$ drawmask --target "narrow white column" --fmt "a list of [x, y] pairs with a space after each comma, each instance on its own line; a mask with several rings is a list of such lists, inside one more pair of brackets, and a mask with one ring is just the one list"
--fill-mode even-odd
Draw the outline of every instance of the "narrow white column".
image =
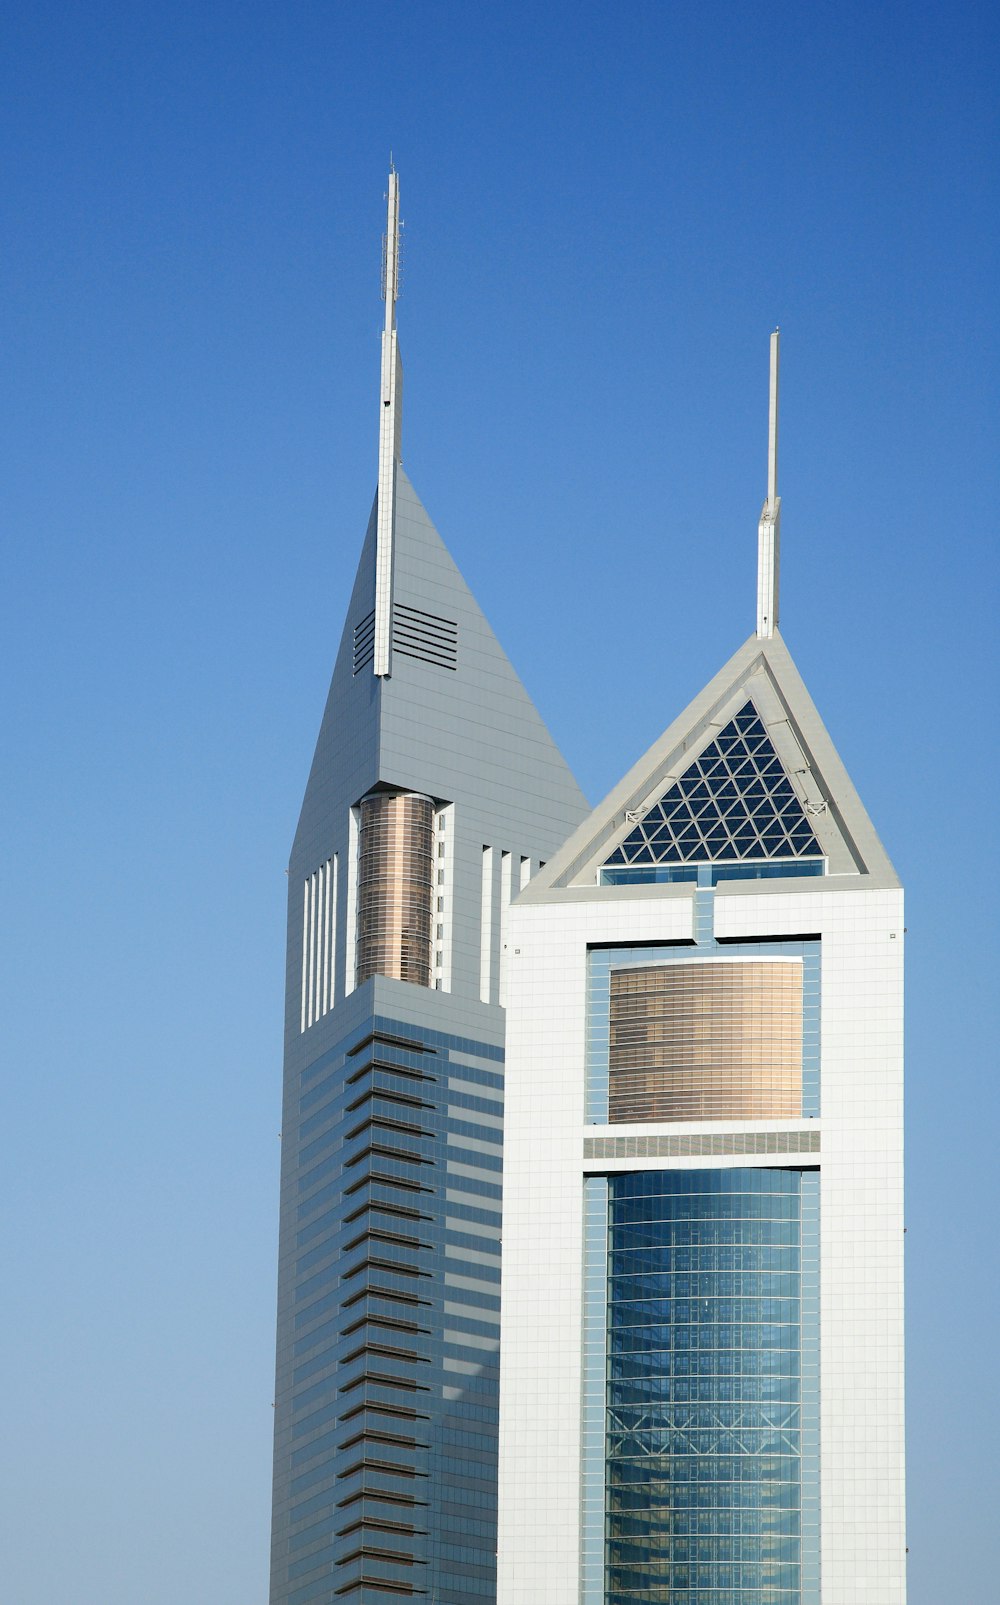
[[309, 956], [310, 877], [303, 882], [302, 966], [301, 993], [301, 1010], [300, 1031], [304, 1032], [310, 1022], [308, 1018], [308, 990]]
[[493, 907], [494, 893], [493, 847], [484, 846], [482, 858], [481, 914], [480, 979], [480, 996], [482, 1001], [488, 1003], [492, 1002], [492, 960], [494, 917]]
[[758, 532], [757, 621], [757, 638], [772, 637], [778, 625], [778, 599], [780, 543], [780, 498], [777, 493], [779, 346], [779, 332], [776, 328], [770, 338], [768, 481], [767, 497], [762, 510]]
[[499, 956], [498, 987], [498, 1000], [501, 1006], [506, 1007], [507, 998], [509, 913], [512, 894], [512, 856], [510, 851], [502, 851], [500, 871]]

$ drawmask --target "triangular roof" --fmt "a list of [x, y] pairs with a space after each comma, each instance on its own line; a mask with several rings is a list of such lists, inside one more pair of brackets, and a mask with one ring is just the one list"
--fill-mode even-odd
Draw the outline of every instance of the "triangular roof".
[[368, 525], [299, 822], [295, 852], [315, 858], [332, 809], [351, 805], [376, 785], [406, 788], [449, 799], [474, 797], [479, 826], [509, 834], [513, 817], [534, 814], [545, 819], [554, 847], [584, 814], [588, 806], [539, 714], [403, 470], [397, 464], [393, 526], [392, 675], [375, 676], [371, 648], [371, 620], [375, 604], [377, 501]]
[[[605, 864], [714, 862], [721, 865], [739, 858], [826, 858], [828, 872], [822, 886], [856, 884], [859, 877], [887, 886], [899, 885], [895, 872], [778, 631], [767, 637], [752, 636], [573, 834], [521, 896], [527, 902], [562, 894], [593, 896]], [[749, 794], [764, 798], [769, 823], [752, 828], [744, 804]], [[787, 892], [794, 883], [816, 889], [816, 880], [753, 880], [754, 891]], [[632, 896], [648, 888], [632, 886], [599, 886], [601, 897]]]

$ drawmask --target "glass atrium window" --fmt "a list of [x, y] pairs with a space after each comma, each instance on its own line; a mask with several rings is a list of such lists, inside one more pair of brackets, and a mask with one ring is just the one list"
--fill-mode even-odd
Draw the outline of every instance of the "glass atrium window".
[[803, 1174], [794, 1170], [731, 1170], [614, 1175], [609, 1183], [606, 1605], [688, 1599], [715, 1605], [799, 1605], [801, 1594], [803, 1462]]

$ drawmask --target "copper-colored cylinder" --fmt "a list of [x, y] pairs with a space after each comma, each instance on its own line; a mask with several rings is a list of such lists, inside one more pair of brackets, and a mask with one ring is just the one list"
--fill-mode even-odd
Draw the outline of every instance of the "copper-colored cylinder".
[[358, 887], [357, 980], [359, 985], [373, 975], [382, 975], [424, 986], [431, 986], [433, 882], [433, 801], [417, 793], [383, 793], [366, 796], [360, 804]]

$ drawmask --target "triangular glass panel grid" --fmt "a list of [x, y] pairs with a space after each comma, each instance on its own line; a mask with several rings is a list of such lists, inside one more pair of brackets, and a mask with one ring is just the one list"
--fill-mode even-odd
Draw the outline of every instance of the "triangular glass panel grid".
[[[632, 830], [606, 862], [609, 867], [641, 863], [688, 863], [727, 860], [791, 859], [817, 856], [823, 853], [753, 703], [749, 701]], [[697, 818], [697, 827], [692, 826], [690, 807]]]

